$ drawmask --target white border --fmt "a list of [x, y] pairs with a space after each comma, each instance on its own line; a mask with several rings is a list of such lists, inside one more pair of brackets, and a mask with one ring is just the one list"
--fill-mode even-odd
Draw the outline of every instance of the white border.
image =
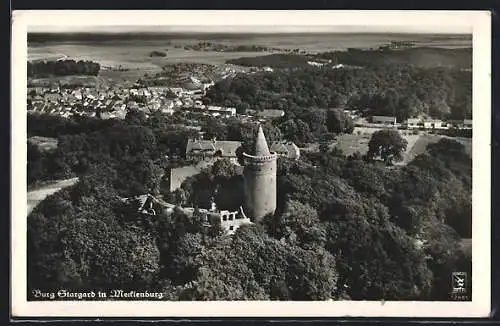
[[[490, 12], [484, 11], [469, 12], [431, 11], [238, 11], [17, 11], [13, 13], [12, 62], [12, 205], [12, 284], [12, 317], [48, 316], [53, 317], [123, 317], [127, 316], [140, 317], [248, 317], [252, 316], [275, 317], [344, 317], [349, 316], [384, 317], [487, 317], [490, 312], [490, 188], [491, 88], [490, 76], [491, 64]], [[277, 31], [282, 26], [344, 26], [354, 31], [362, 25], [361, 31], [398, 32], [473, 33], [473, 126], [474, 130], [473, 143], [473, 285], [472, 302], [376, 302], [362, 301], [316, 302], [83, 302], [27, 302], [26, 297], [26, 94], [27, 83], [26, 72], [27, 52], [26, 33], [29, 26], [87, 27], [92, 26], [138, 26], [165, 25], [167, 21], [170, 26], [192, 25], [205, 26], [209, 29], [214, 26], [275, 26]]]

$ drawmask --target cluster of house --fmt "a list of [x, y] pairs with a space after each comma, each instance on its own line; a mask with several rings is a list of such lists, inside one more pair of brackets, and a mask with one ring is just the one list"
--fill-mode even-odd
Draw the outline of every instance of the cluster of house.
[[81, 116], [97, 117], [103, 119], [109, 119], [113, 118], [124, 119], [128, 109], [142, 110], [147, 114], [158, 111], [164, 114], [170, 115], [179, 110], [189, 111], [194, 110], [199, 110], [213, 116], [236, 116], [236, 109], [216, 106], [204, 106], [201, 100], [204, 94], [204, 89], [190, 90], [178, 87], [118, 88], [99, 89], [86, 87], [70, 89], [56, 86], [50, 87], [33, 87], [28, 89], [27, 104], [28, 113], [41, 113], [57, 115], [64, 117]]
[[156, 75], [151, 78], [147, 78], [154, 84], [158, 84], [158, 82], [165, 85], [174, 86], [178, 86], [190, 90], [204, 90], [213, 85], [215, 80], [220, 80], [234, 76], [238, 73], [248, 73], [251, 68], [227, 64], [213, 65], [209, 64], [189, 63], [179, 63], [175, 64], [167, 65], [163, 67], [163, 72]]
[[[171, 115], [178, 111], [187, 112], [198, 112], [208, 116], [217, 117], [234, 117], [237, 113], [236, 108], [211, 105], [203, 105], [202, 98], [207, 90], [213, 83], [202, 83], [194, 77], [190, 77], [190, 81], [195, 85], [191, 89], [179, 87], [158, 86], [127, 88], [104, 88], [100, 89], [87, 87], [73, 88], [62, 88], [57, 85], [49, 87], [34, 87], [28, 88], [27, 109], [29, 113], [38, 113], [58, 115], [67, 118], [73, 116], [82, 116], [95, 117], [103, 119], [124, 119], [128, 110], [136, 110], [143, 111], [148, 115], [154, 112], [160, 112], [167, 115]], [[255, 112], [252, 116], [246, 115], [250, 119], [256, 118], [261, 121], [283, 116], [284, 110], [266, 110]], [[245, 120], [245, 115], [240, 117]]]
[[409, 118], [402, 126], [411, 129], [448, 129], [453, 128], [468, 129], [472, 129], [473, 124], [472, 119], [467, 119], [456, 121], [446, 121], [431, 119], [427, 120], [423, 119]]
[[403, 122], [398, 124], [396, 117], [392, 116], [372, 116], [370, 121], [374, 124], [381, 125], [386, 125], [404, 128], [409, 129], [449, 129], [453, 128], [464, 129], [472, 129], [472, 119], [468, 119], [453, 121], [444, 121], [437, 119], [430, 119], [410, 118]]

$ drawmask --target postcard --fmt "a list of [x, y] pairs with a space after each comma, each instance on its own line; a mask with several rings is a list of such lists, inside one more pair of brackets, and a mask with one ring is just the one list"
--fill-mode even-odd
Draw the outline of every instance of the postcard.
[[490, 312], [490, 209], [491, 57], [490, 12], [475, 11], [17, 11], [13, 13], [12, 72], [12, 317], [447, 317], [487, 317]]

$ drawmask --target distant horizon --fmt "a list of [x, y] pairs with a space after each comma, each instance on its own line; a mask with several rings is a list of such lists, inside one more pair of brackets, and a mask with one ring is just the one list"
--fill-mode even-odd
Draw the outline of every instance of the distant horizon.
[[260, 25], [232, 26], [203, 26], [199, 25], [185, 26], [160, 26], [156, 25], [144, 26], [119, 26], [115, 25], [107, 26], [38, 26], [34, 25], [29, 27], [28, 34], [170, 34], [267, 34], [375, 34], [405, 34], [410, 35], [414, 34], [471, 36], [471, 33], [460, 28], [449, 29], [440, 31], [438, 27], [434, 30], [428, 26], [415, 27], [405, 26], [264, 26]]

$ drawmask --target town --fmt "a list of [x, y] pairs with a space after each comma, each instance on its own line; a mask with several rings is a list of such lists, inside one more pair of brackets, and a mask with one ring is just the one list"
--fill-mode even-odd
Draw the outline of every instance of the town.
[[[266, 110], [238, 115], [236, 108], [211, 105], [205, 105], [202, 100], [210, 86], [214, 85], [213, 81], [203, 85], [193, 78], [199, 85], [199, 89], [195, 86], [190, 89], [180, 87], [154, 86], [143, 88], [137, 83], [136, 87], [119, 89], [110, 87], [102, 89], [85, 87], [79, 88], [64, 88], [57, 85], [50, 87], [28, 87], [27, 112], [31, 114], [45, 114], [56, 115], [66, 118], [73, 116], [95, 117], [101, 119], [124, 119], [129, 110], [138, 110], [143, 112], [148, 116], [154, 112], [170, 115], [177, 113], [186, 113], [196, 112], [215, 117], [236, 117], [246, 121], [250, 119], [262, 122], [267, 119], [281, 117], [286, 113], [282, 110]], [[374, 116], [367, 118], [360, 117], [358, 112], [350, 110], [344, 110], [353, 120], [356, 126], [377, 128], [390, 126], [401, 129], [437, 130], [458, 129], [472, 129], [472, 119], [456, 120], [449, 120], [409, 118], [404, 121], [397, 121], [396, 116]]]

